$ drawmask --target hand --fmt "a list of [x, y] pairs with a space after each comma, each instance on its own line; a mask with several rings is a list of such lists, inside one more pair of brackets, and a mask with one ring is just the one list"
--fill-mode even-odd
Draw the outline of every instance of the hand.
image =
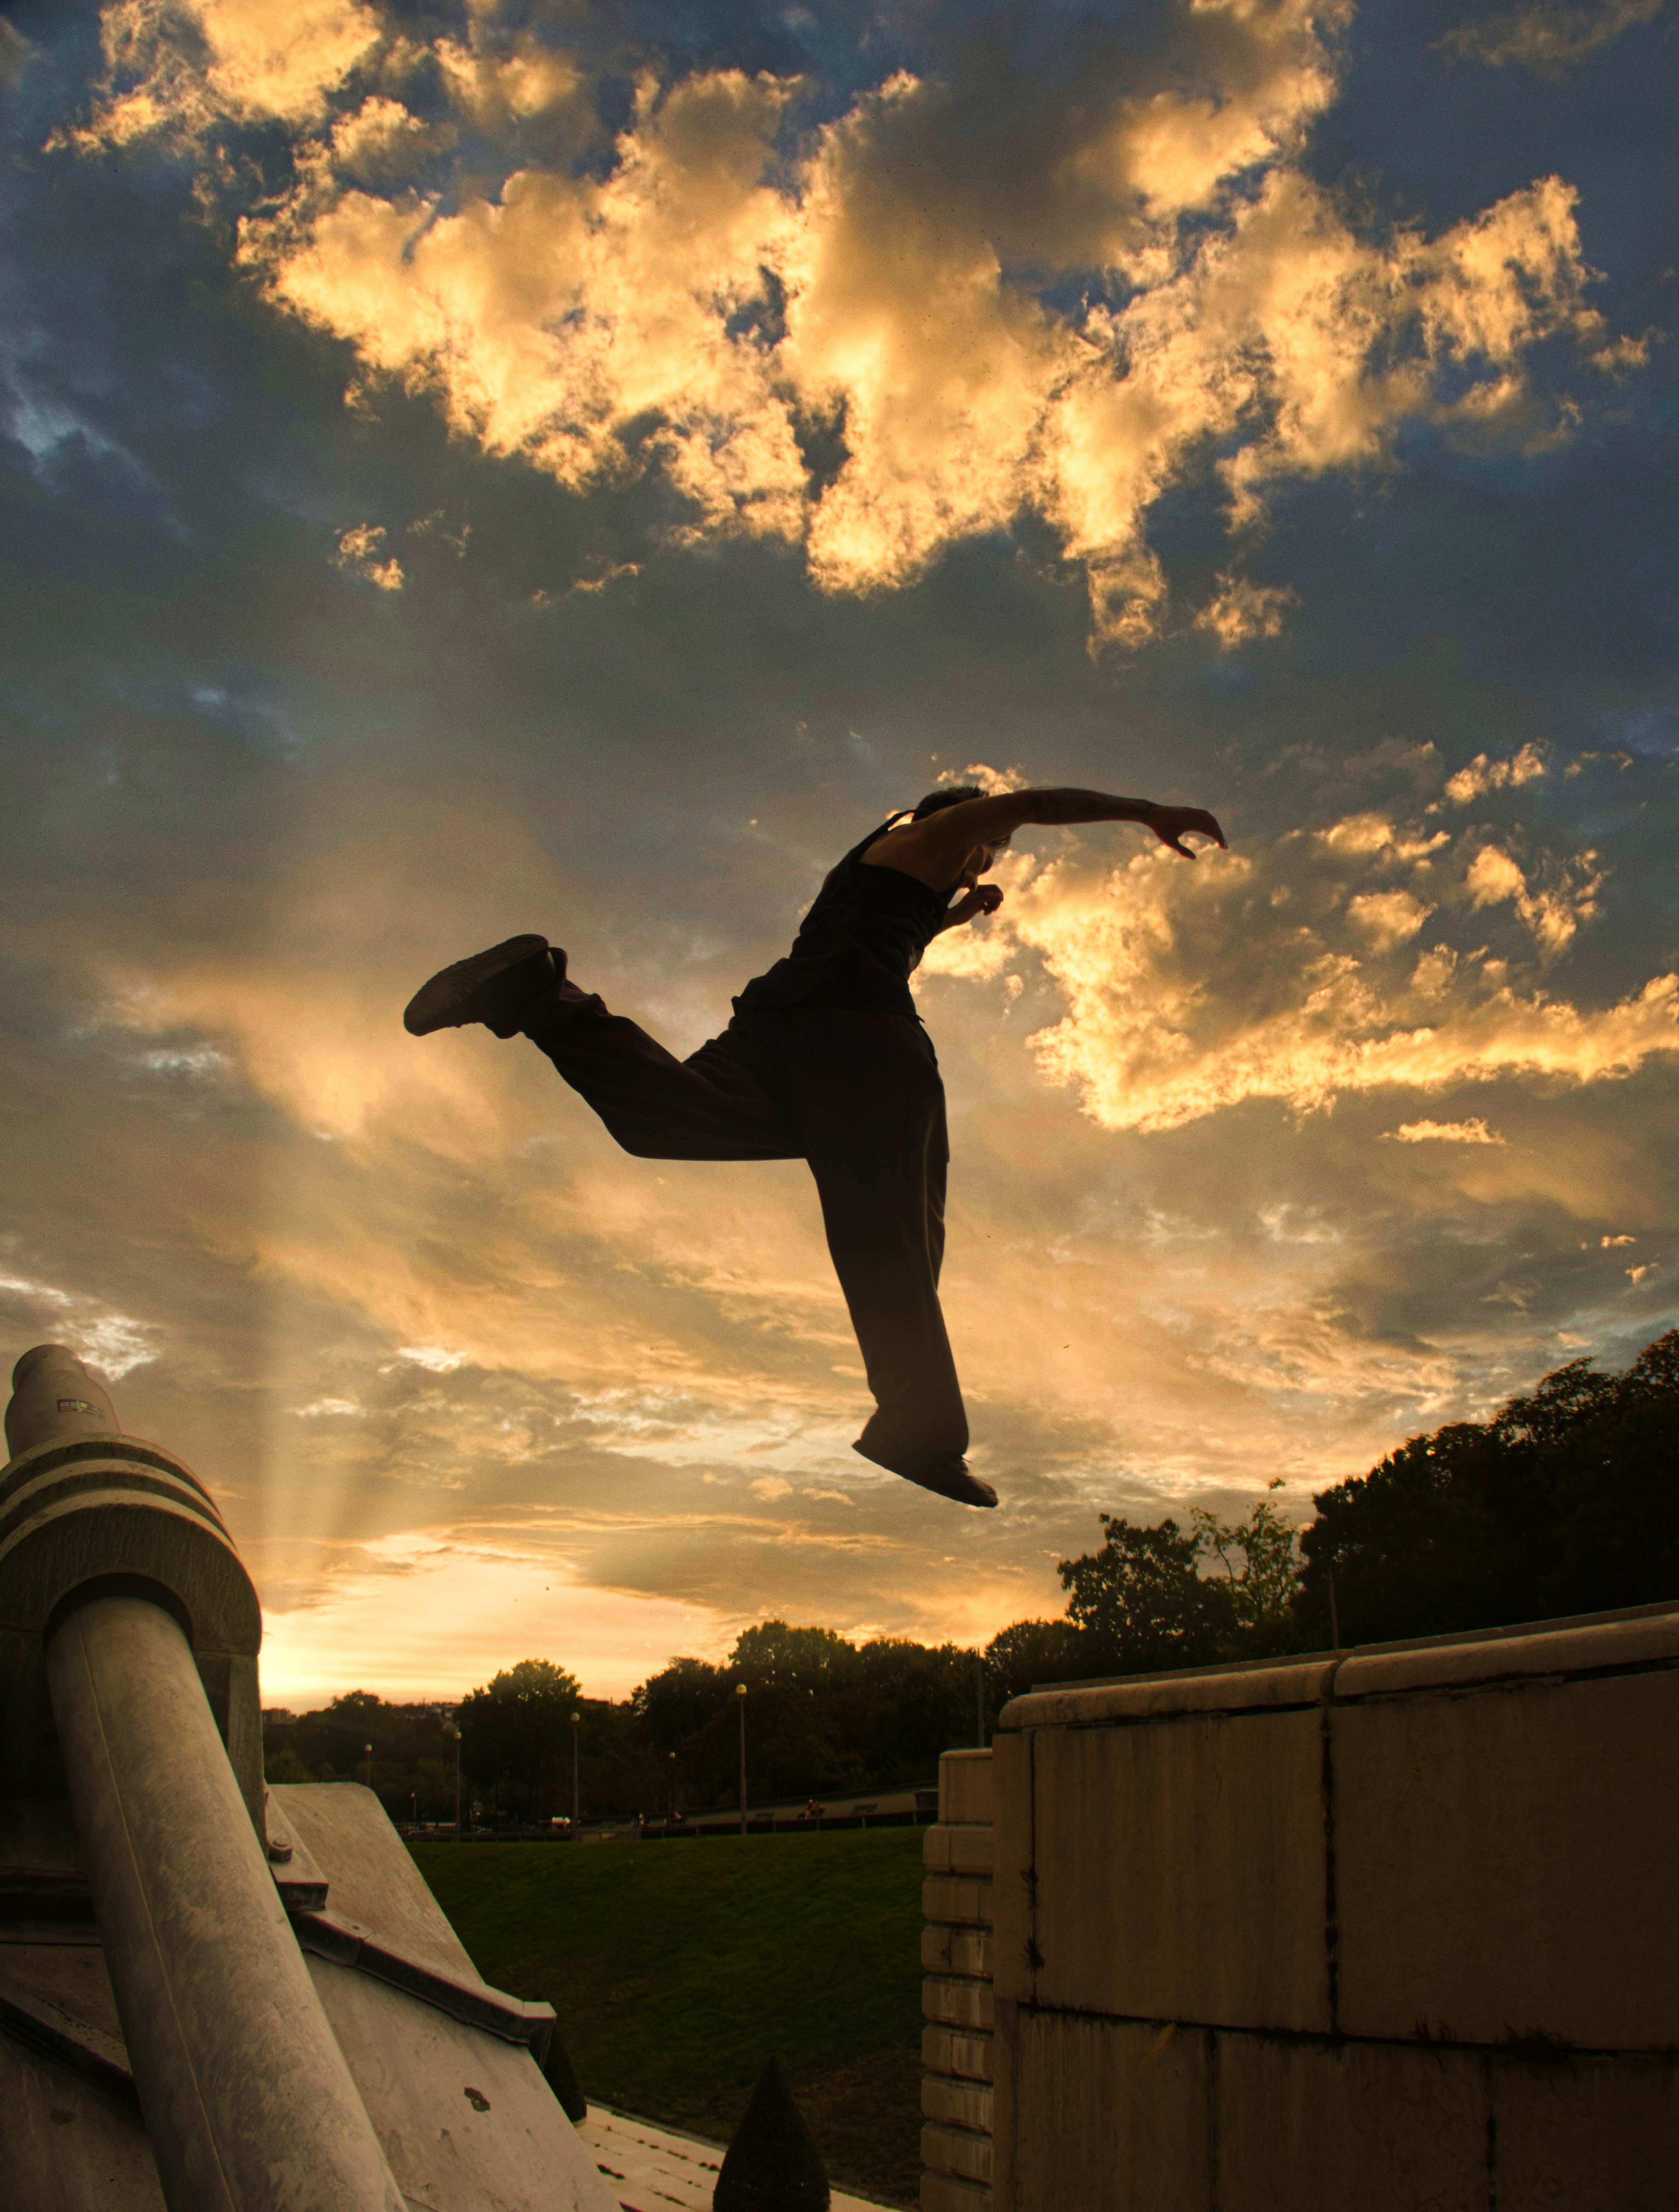
[[1183, 857], [1194, 860], [1197, 855], [1181, 841], [1186, 834], [1199, 834], [1214, 842], [1221, 848], [1227, 849], [1226, 836], [1214, 817], [1208, 811], [1190, 807], [1154, 806], [1145, 818], [1147, 823], [1161, 841]]
[[1004, 895], [1000, 886], [991, 884], [971, 886], [962, 898], [947, 911], [940, 927], [947, 928], [963, 925], [995, 914], [1003, 902]]

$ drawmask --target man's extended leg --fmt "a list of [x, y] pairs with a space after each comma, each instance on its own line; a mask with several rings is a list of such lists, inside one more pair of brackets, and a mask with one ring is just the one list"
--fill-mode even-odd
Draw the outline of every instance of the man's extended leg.
[[784, 1041], [789, 1102], [820, 1195], [828, 1240], [879, 1408], [861, 1439], [866, 1454], [903, 1472], [909, 1462], [959, 1458], [968, 1444], [967, 1422], [937, 1289], [944, 1245], [944, 1195], [948, 1150], [942, 1086], [930, 1044], [918, 1026], [900, 1017], [858, 1006], [790, 1010], [777, 1024]]
[[681, 1062], [629, 1018], [610, 1013], [600, 999], [567, 981], [523, 1024], [523, 1031], [544, 1052], [567, 1082], [588, 1103], [624, 1150], [642, 1158], [720, 1161], [797, 1158], [802, 1150], [798, 1137], [764, 1084], [757, 1057], [734, 1025]]
[[504, 1038], [523, 1032], [537, 1042], [625, 1149], [639, 1157], [701, 1160], [740, 1160], [800, 1157], [802, 1150], [782, 1107], [764, 1085], [761, 1057], [734, 1025], [681, 1063], [632, 1022], [609, 1012], [598, 995], [585, 994], [567, 979], [565, 954], [538, 936], [514, 938], [438, 972], [416, 994], [404, 1017], [411, 1033], [425, 1036], [441, 1028], [482, 1022]]

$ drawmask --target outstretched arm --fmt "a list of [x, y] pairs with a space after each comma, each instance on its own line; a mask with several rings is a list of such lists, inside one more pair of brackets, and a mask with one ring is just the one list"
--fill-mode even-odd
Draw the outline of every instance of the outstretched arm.
[[995, 843], [1025, 825], [1062, 826], [1107, 821], [1139, 823], [1184, 858], [1195, 859], [1195, 853], [1183, 841], [1187, 835], [1201, 836], [1225, 847], [1226, 838], [1214, 815], [1201, 809], [1165, 805], [1074, 787], [1043, 787], [965, 800], [890, 833], [865, 856], [873, 862], [893, 866], [935, 888], [952, 881], [974, 848]]

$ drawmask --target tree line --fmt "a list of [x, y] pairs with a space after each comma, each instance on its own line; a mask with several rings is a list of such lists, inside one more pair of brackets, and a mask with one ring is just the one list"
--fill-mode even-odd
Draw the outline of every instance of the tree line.
[[[745, 1630], [723, 1662], [677, 1656], [621, 1703], [582, 1698], [573, 1675], [548, 1660], [523, 1661], [471, 1693], [456, 1710], [464, 1793], [483, 1825], [526, 1824], [571, 1811], [574, 1773], [585, 1818], [708, 1809], [732, 1803], [738, 1788], [738, 1686], [747, 1688], [750, 1791], [759, 1802], [928, 1784], [942, 1750], [976, 1741], [977, 1672], [988, 1731], [1007, 1699], [1039, 1684], [1143, 1673], [1491, 1626], [1679, 1598], [1679, 1330], [1655, 1340], [1618, 1376], [1571, 1361], [1483, 1423], [1455, 1423], [1408, 1441], [1370, 1472], [1316, 1494], [1316, 1519], [1297, 1530], [1268, 1492], [1237, 1522], [1198, 1508], [1148, 1526], [1102, 1513], [1098, 1548], [1060, 1563], [1065, 1613], [1007, 1626], [983, 1650], [885, 1637], [855, 1644], [831, 1630], [769, 1621]], [[447, 1720], [356, 1692], [265, 1736], [271, 1780], [370, 1778], [395, 1817], [453, 1818], [456, 1747]]]

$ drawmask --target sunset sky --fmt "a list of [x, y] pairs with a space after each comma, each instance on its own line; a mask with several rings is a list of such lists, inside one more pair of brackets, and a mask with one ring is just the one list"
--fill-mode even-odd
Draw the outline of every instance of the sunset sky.
[[[220, 1498], [265, 1602], [264, 1696], [296, 1706], [350, 1687], [452, 1695], [532, 1655], [618, 1696], [678, 1650], [715, 1656], [757, 1618], [968, 1642], [1062, 1603], [1055, 1562], [1098, 1540], [1097, 1511], [1240, 1510], [1277, 1475], [1288, 1511], [1417, 1431], [1475, 1416], [1581, 1352], [1615, 1366], [1679, 1316], [1679, 8], [1659, 0], [1220, 0], [992, 6], [984, 0], [117, 0], [102, 10], [21, 1], [0, 16], [4, 802], [3, 1344], [70, 1343], [110, 1380], [124, 1426], [180, 1450]], [[946, 1304], [995, 1515], [947, 1505], [850, 1453], [869, 1402], [803, 1165], [657, 1164], [624, 1157], [531, 1045], [474, 1030], [411, 1040], [400, 1009], [432, 968], [517, 930], [565, 945], [575, 976], [684, 1053], [723, 1026], [733, 990], [784, 950], [826, 866], [887, 811], [951, 777], [1083, 784], [1214, 809], [1231, 843], [1189, 866], [1129, 827], [1025, 833], [1000, 869], [1001, 916], [936, 945], [916, 988], [948, 1084], [953, 1150]]]

